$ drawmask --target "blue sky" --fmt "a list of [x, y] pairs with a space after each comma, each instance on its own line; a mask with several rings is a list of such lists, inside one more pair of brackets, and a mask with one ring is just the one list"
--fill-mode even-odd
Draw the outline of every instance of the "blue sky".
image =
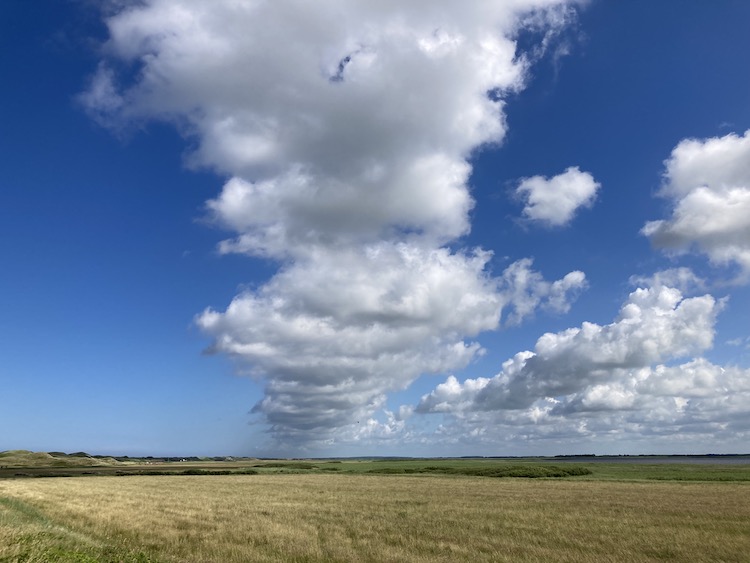
[[531, 0], [505, 5], [431, 3], [325, 2], [312, 12], [300, 1], [233, 7], [218, 1], [210, 13], [191, 1], [32, 3], [12, 0], [0, 4], [0, 291], [3, 313], [0, 317], [0, 447], [140, 455], [481, 455], [747, 452], [750, 448], [750, 291], [750, 76], [746, 73], [750, 7], [744, 2], [574, 2]]

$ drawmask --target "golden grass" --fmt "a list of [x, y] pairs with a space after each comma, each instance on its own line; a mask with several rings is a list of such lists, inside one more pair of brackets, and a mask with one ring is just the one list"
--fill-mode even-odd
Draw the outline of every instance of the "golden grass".
[[[198, 476], [0, 480], [0, 534], [0, 561], [19, 561], [18, 537], [36, 537], [60, 546], [55, 553], [69, 553], [58, 561], [187, 561], [194, 562], [367, 561], [416, 562], [457, 561], [633, 562], [644, 561], [738, 562], [750, 560], [750, 483], [691, 483], [524, 480], [434, 476], [314, 475]], [[44, 553], [41, 545], [27, 553]]]

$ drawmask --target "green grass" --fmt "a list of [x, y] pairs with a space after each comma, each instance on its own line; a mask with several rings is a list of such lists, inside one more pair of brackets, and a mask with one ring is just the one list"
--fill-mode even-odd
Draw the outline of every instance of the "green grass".
[[750, 481], [750, 464], [698, 464], [676, 463], [658, 463], [654, 464], [621, 462], [615, 463], [598, 463], [582, 464], [590, 468], [594, 477], [600, 480], [647, 480], [670, 481]]
[[292, 469], [305, 470], [318, 469], [319, 465], [310, 462], [288, 461], [274, 461], [272, 462], [263, 462], [254, 464], [253, 467], [263, 469]]
[[699, 464], [677, 463], [651, 463], [620, 461], [614, 463], [565, 461], [550, 459], [507, 459], [470, 458], [466, 459], [397, 459], [375, 460], [345, 460], [335, 465], [341, 473], [410, 474], [433, 473], [494, 476], [541, 477], [573, 477], [590, 480], [665, 481], [750, 481], [750, 464]]
[[76, 455], [39, 453], [17, 450], [0, 453], [0, 479], [4, 477], [61, 477], [87, 475], [170, 475], [293, 474], [317, 473], [405, 475], [414, 474], [431, 474], [497, 477], [554, 478], [569, 478], [593, 480], [660, 481], [750, 481], [750, 463], [721, 464], [693, 463], [651, 463], [649, 458], [634, 458], [610, 462], [552, 458], [507, 459], [487, 458], [462, 458], [458, 459], [438, 458], [349, 459], [333, 460], [269, 460], [243, 459], [228, 461], [159, 462], [140, 460], [120, 462], [110, 458], [84, 457], [83, 451]]
[[494, 463], [482, 467], [438, 465], [429, 465], [413, 467], [401, 467], [395, 466], [381, 467], [368, 470], [368, 473], [377, 474], [424, 474], [428, 473], [448, 475], [457, 475], [501, 478], [505, 477], [526, 478], [556, 478], [587, 475], [592, 475], [592, 470], [579, 466], [561, 466], [534, 464], [517, 465], [513, 464], [500, 464]]

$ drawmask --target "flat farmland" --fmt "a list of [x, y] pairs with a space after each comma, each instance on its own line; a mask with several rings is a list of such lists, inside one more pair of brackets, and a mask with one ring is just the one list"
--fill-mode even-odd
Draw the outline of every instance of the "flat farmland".
[[556, 479], [497, 478], [438, 474], [381, 474], [364, 472], [356, 473], [270, 473], [266, 474], [81, 477], [0, 480], [0, 561], [242, 562], [393, 561], [494, 561], [597, 562], [636, 561], [747, 562], [750, 558], [750, 481], [720, 479], [715, 481], [599, 478], [594, 475]]

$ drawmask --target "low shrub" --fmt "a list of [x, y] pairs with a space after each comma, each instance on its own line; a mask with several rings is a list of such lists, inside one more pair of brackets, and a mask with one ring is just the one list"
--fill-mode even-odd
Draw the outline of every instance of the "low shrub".
[[575, 466], [517, 465], [494, 465], [490, 466], [444, 467], [436, 466], [412, 467], [386, 467], [371, 469], [367, 473], [376, 474], [422, 474], [427, 473], [489, 477], [500, 478], [504, 477], [525, 478], [557, 478], [587, 475], [593, 473], [587, 467]]

